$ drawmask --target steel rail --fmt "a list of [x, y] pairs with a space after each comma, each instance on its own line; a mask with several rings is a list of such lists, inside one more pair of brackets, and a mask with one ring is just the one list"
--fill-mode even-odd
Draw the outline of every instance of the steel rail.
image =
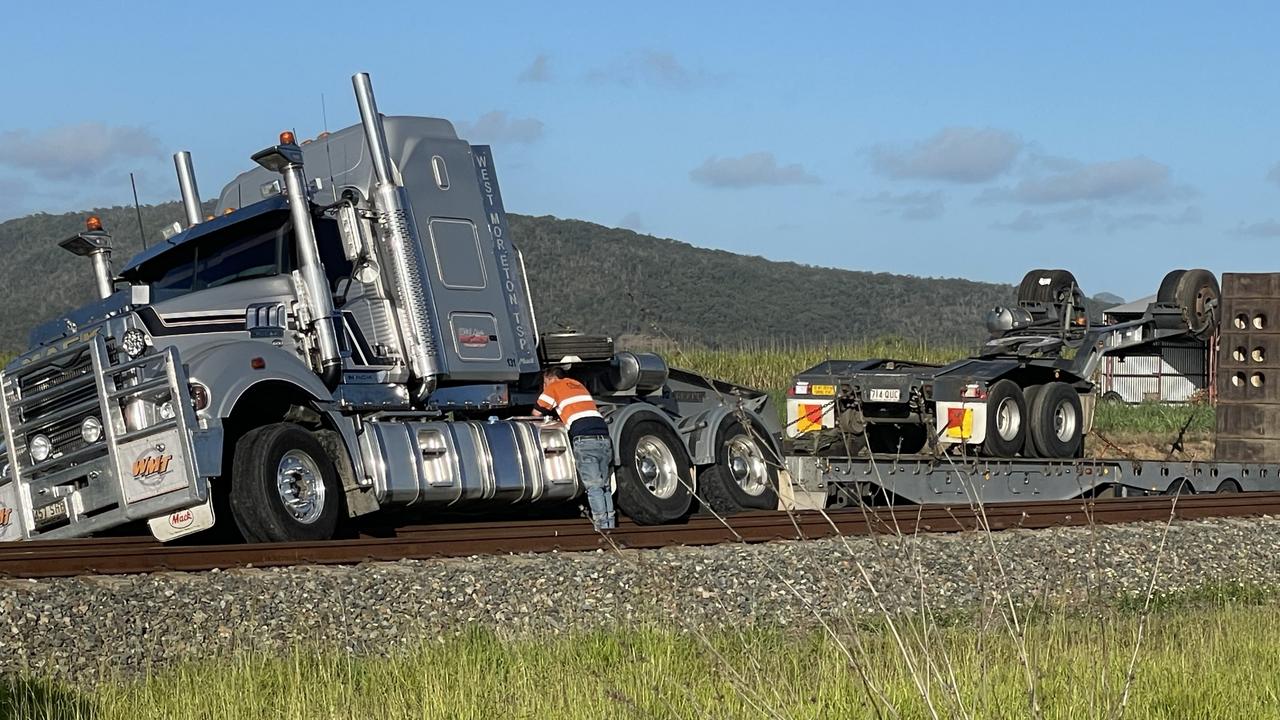
[[1014, 528], [1039, 529], [1054, 527], [1153, 521], [1280, 515], [1280, 493], [1227, 494], [989, 504], [985, 506], [905, 506], [793, 512], [752, 512], [724, 519], [697, 516], [680, 525], [642, 526], [624, 521], [607, 540], [583, 519], [456, 523], [406, 526], [346, 540], [245, 545], [163, 545], [148, 537], [99, 538], [20, 542], [0, 545], [0, 577], [41, 578], [96, 574], [123, 574], [316, 564], [354, 564], [362, 562], [562, 551], [586, 551], [617, 546], [636, 549], [827, 538], [834, 535], [904, 534], [970, 531], [987, 527], [995, 531]]

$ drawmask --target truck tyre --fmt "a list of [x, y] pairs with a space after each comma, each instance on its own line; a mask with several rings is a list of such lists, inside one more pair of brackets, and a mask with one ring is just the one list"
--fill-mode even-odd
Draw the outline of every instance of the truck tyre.
[[752, 509], [777, 510], [778, 458], [774, 457], [771, 449], [761, 449], [761, 438], [766, 437], [760, 428], [745, 429], [741, 421], [735, 418], [726, 418], [717, 433], [716, 444], [717, 455], [714, 464], [703, 469], [699, 474], [699, 496], [712, 511], [723, 516]]
[[1174, 301], [1181, 311], [1185, 324], [1190, 333], [1199, 338], [1207, 338], [1216, 331], [1221, 314], [1220, 289], [1216, 277], [1212, 272], [1202, 269], [1191, 269], [1183, 272], [1179, 278], [1174, 293]]
[[620, 441], [620, 465], [616, 473], [616, 502], [619, 509], [638, 524], [649, 525], [669, 523], [684, 517], [692, 508], [693, 494], [691, 488], [691, 464], [683, 444], [669, 426], [657, 420], [640, 420], [627, 425], [622, 431]]
[[1035, 397], [1035, 401], [1031, 408], [1029, 428], [1036, 451], [1039, 457], [1058, 459], [1075, 458], [1080, 451], [1083, 439], [1084, 418], [1079, 396], [1072, 386], [1061, 382], [1052, 382], [1043, 386]]
[[1078, 308], [1083, 301], [1083, 295], [1073, 274], [1068, 271], [1060, 269], [1056, 270], [1035, 270], [1027, 274], [1020, 283], [1017, 300], [1055, 304], [1065, 304], [1070, 298]]
[[1027, 430], [1025, 421], [1028, 415], [1025, 398], [1021, 389], [1012, 380], [1002, 379], [991, 385], [988, 391], [986, 419], [986, 432], [982, 451], [986, 456], [1011, 458], [1023, 449]]
[[316, 437], [301, 426], [291, 423], [278, 423], [250, 430], [238, 440], [235, 447], [230, 488], [230, 507], [237, 526], [248, 542], [280, 542], [328, 540], [335, 535], [342, 496], [335, 466]]
[[1168, 272], [1162, 280], [1157, 293], [1156, 299], [1158, 303], [1166, 303], [1177, 304], [1177, 292], [1178, 284], [1181, 278], [1187, 271], [1184, 269], [1177, 269]]
[[1040, 301], [1040, 290], [1039, 279], [1051, 271], [1044, 269], [1035, 269], [1026, 273], [1023, 278], [1018, 287], [1016, 300], [1019, 302], [1035, 302]]

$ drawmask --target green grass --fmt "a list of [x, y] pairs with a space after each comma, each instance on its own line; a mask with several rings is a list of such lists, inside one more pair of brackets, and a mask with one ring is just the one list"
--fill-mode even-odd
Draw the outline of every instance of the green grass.
[[1167, 405], [1155, 403], [1144, 403], [1133, 405], [1103, 402], [1097, 405], [1094, 424], [1094, 428], [1103, 432], [1114, 433], [1149, 434], [1174, 437], [1186, 426], [1188, 437], [1215, 432], [1215, 414], [1212, 405], [1201, 403], [1178, 405]]
[[[142, 679], [102, 683], [96, 690], [76, 691], [61, 684], [8, 678], [0, 688], [0, 716], [18, 718], [183, 719], [406, 718], [818, 718], [929, 717], [925, 696], [942, 717], [1028, 718], [1030, 696], [1022, 662], [1027, 659], [1042, 718], [1114, 718], [1137, 637], [1139, 612], [1117, 604], [1090, 615], [1065, 611], [1031, 615], [1024, 657], [998, 617], [972, 618], [926, 626], [907, 620], [898, 625], [910, 648], [904, 656], [882, 623], [847, 629], [838, 645], [831, 635], [768, 630], [698, 635], [657, 628], [510, 640], [482, 631], [382, 657], [302, 652], [286, 657], [245, 656], [168, 669]], [[1138, 657], [1126, 718], [1270, 718], [1280, 706], [1280, 674], [1275, 672], [1276, 647], [1280, 647], [1280, 614], [1272, 592], [1240, 598], [1230, 591], [1163, 605], [1151, 617]]]

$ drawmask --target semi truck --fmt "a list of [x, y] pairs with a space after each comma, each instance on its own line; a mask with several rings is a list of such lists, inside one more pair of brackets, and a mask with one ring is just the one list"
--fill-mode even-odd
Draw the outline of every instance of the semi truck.
[[189, 152], [174, 155], [186, 222], [114, 271], [111, 236], [96, 218], [60, 245], [88, 261], [98, 299], [33, 329], [29, 348], [0, 372], [0, 422], [5, 432], [0, 485], [0, 540], [82, 537], [141, 522], [162, 542], [221, 526], [254, 543], [332, 538], [344, 520], [386, 510], [479, 509], [574, 502], [582, 496], [566, 427], [532, 415], [545, 365], [558, 364], [591, 388], [609, 425], [615, 449], [613, 487], [619, 510], [641, 524], [675, 522], [701, 505], [720, 512], [776, 507], [780, 429], [765, 393], [668, 367], [658, 354], [617, 351], [609, 337], [540, 333], [520, 248], [511, 236], [490, 148], [461, 140], [446, 119], [380, 114], [367, 73], [352, 76], [360, 124], [299, 143], [291, 131], [251, 157], [256, 166], [232, 179], [221, 191], [211, 214], [203, 209]]

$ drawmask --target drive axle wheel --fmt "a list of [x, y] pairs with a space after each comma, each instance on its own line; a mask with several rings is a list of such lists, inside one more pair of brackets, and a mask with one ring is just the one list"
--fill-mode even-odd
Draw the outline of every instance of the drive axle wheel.
[[230, 507], [237, 526], [248, 542], [277, 542], [323, 540], [332, 538], [336, 530], [342, 497], [335, 467], [317, 438], [303, 427], [290, 423], [279, 423], [253, 429], [241, 437], [235, 446], [230, 491]]
[[1083, 441], [1083, 413], [1078, 393], [1072, 386], [1061, 382], [1052, 382], [1042, 386], [1035, 395], [1030, 412], [1030, 431], [1035, 450], [1040, 457], [1060, 459], [1076, 457]]
[[691, 464], [684, 446], [671, 428], [658, 420], [638, 420], [627, 425], [622, 431], [620, 441], [620, 464], [616, 472], [617, 489], [615, 497], [618, 509], [639, 524], [651, 525], [672, 522], [687, 515], [692, 506], [693, 494], [689, 485], [691, 481]]
[[1027, 409], [1023, 393], [1016, 383], [1007, 379], [1002, 379], [991, 385], [988, 391], [986, 414], [986, 429], [982, 452], [989, 457], [1013, 457], [1022, 450], [1025, 442]]
[[699, 495], [711, 510], [720, 515], [728, 515], [751, 509], [776, 510], [778, 502], [776, 490], [778, 481], [777, 460], [771, 448], [761, 448], [765, 436], [759, 428], [745, 429], [739, 419], [729, 418], [718, 429], [716, 443], [717, 452], [715, 464], [705, 468], [699, 473]]

